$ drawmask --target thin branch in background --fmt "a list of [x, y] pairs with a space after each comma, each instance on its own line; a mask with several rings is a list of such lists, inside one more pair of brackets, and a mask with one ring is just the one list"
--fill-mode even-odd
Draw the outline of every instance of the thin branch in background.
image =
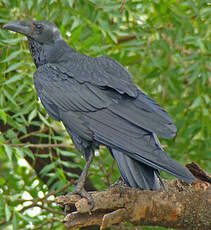
[[57, 191], [53, 191], [47, 194], [42, 198], [41, 197], [42, 200], [46, 199], [52, 195], [55, 195], [59, 193], [63, 192], [70, 186], [74, 183], [75, 183], [75, 180], [73, 179], [71, 179], [65, 186]]
[[[36, 230], [44, 229], [43, 228], [44, 226], [48, 224], [52, 224], [51, 225], [55, 222], [57, 222], [62, 221], [57, 218], [54, 217], [45, 221], [39, 225], [31, 229]], [[23, 230], [25, 229], [21, 229], [19, 230]]]
[[[64, 187], [57, 191], [53, 191], [48, 193], [42, 198], [36, 198], [31, 200], [29, 200], [33, 203], [29, 205], [23, 207], [19, 212], [22, 213], [27, 210], [29, 209], [37, 206], [39, 207], [42, 206], [37, 203], [40, 202], [46, 202], [44, 201], [48, 199], [47, 198], [53, 195], [55, 196], [57, 194], [63, 192], [76, 181], [72, 179], [69, 183], [67, 183]], [[51, 212], [50, 210], [51, 210], [50, 208], [42, 207], [43, 208]], [[63, 213], [59, 213], [54, 211], [53, 213], [57, 213], [58, 214], [63, 215]], [[27, 201], [29, 201], [28, 199]]]
[[[108, 173], [107, 174], [109, 178], [109, 181], [112, 174], [114, 169], [115, 163], [114, 159], [113, 158], [111, 167]], [[111, 185], [111, 184], [110, 183], [110, 185]]]
[[2, 144], [6, 144], [13, 147], [25, 147], [40, 148], [50, 148], [57, 147], [66, 148], [70, 148], [74, 150], [75, 150], [75, 147], [68, 144], [62, 144], [64, 143], [56, 144], [36, 144], [26, 143], [12, 144], [8, 143], [4, 143]]
[[[35, 199], [17, 199], [16, 201], [19, 203], [30, 202], [31, 202]], [[56, 203], [52, 200], [45, 200], [46, 201], [44, 202], [49, 204]], [[39, 197], [38, 199], [40, 199]]]
[[36, 204], [35, 206], [40, 208], [43, 209], [44, 209], [50, 212], [50, 213], [54, 213], [59, 215], [63, 215], [66, 213], [57, 210], [51, 209], [53, 208], [46, 207], [42, 205]]
[[122, 36], [117, 38], [117, 40], [118, 44], [124, 42], [130, 41], [137, 38], [136, 37], [135, 35], [129, 35], [127, 36]]
[[207, 65], [204, 66], [208, 69], [207, 70], [211, 72], [211, 68]]
[[122, 3], [120, 8], [120, 12], [121, 14], [125, 3], [125, 0], [122, 0]]
[[29, 137], [35, 135], [39, 133], [42, 133], [48, 130], [48, 128], [43, 124], [42, 124], [40, 129], [36, 131], [31, 132], [19, 137], [19, 140], [21, 140]]
[[[47, 129], [48, 128], [44, 125], [41, 125], [41, 128], [38, 130], [31, 132], [28, 133], [17, 138], [20, 140], [22, 140], [34, 135], [36, 135], [36, 134], [45, 132]], [[8, 140], [3, 143], [9, 145], [11, 140]], [[18, 136], [20, 135], [15, 135]]]
[[110, 181], [108, 177], [107, 178], [107, 174], [103, 166], [101, 159], [100, 159], [98, 163], [99, 167], [103, 174], [105, 178], [102, 178], [103, 181], [105, 185], [109, 186], [110, 185]]
[[113, 159], [112, 162], [111, 166], [108, 171], [107, 173], [105, 169], [106, 168], [104, 168], [102, 163], [102, 159], [100, 159], [98, 163], [99, 167], [103, 174], [105, 178], [106, 179], [102, 178], [105, 185], [110, 186], [112, 184], [111, 181], [111, 176], [114, 169], [115, 163], [115, 162]]

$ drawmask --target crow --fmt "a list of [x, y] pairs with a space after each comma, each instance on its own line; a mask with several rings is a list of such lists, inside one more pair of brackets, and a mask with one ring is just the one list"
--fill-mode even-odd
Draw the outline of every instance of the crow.
[[77, 150], [82, 154], [86, 160], [86, 164], [77, 184], [74, 193], [78, 193], [86, 198], [91, 199], [84, 187], [85, 179], [95, 151], [101, 145], [106, 146], [116, 162], [122, 178], [125, 183], [129, 186], [145, 190], [159, 190], [161, 185], [163, 185], [159, 170], [166, 172], [190, 184], [196, 178], [185, 168], [169, 157], [163, 150], [156, 135], [165, 138], [171, 138], [175, 136], [176, 132], [176, 128], [166, 111], [134, 85], [130, 73], [121, 65], [113, 59], [105, 56], [100, 56], [95, 58], [79, 53], [70, 47], [63, 39], [57, 27], [50, 22], [44, 21], [24, 20], [11, 22], [3, 26], [3, 28], [26, 35], [28, 41], [28, 45], [33, 61], [36, 67], [36, 71], [34, 75], [34, 83], [37, 94], [50, 117], [57, 121], [62, 121]]

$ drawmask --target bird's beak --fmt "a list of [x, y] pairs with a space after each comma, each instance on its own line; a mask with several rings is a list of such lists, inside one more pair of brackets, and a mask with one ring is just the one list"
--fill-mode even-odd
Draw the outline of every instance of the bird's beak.
[[24, 35], [29, 36], [31, 32], [31, 26], [32, 24], [30, 20], [25, 20], [27, 21], [14, 21], [4, 25], [3, 28], [4, 29], [10, 30], [15, 32], [20, 33]]

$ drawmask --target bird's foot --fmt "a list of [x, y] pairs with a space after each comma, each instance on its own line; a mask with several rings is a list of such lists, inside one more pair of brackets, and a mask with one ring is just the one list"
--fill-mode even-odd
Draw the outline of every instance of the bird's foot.
[[86, 188], [77, 185], [74, 191], [68, 194], [69, 195], [77, 194], [81, 196], [82, 198], [86, 198], [88, 201], [88, 202], [91, 206], [91, 211], [94, 207], [94, 200], [91, 194], [88, 193], [85, 189]]

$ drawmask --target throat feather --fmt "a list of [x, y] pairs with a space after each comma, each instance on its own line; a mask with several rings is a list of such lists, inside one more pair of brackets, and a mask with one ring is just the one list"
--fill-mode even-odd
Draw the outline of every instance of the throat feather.
[[42, 44], [39, 43], [31, 39], [28, 39], [28, 46], [33, 60], [35, 65], [36, 65], [37, 68], [42, 65], [45, 64], [45, 59], [46, 61], [45, 55], [43, 51], [43, 49]]

